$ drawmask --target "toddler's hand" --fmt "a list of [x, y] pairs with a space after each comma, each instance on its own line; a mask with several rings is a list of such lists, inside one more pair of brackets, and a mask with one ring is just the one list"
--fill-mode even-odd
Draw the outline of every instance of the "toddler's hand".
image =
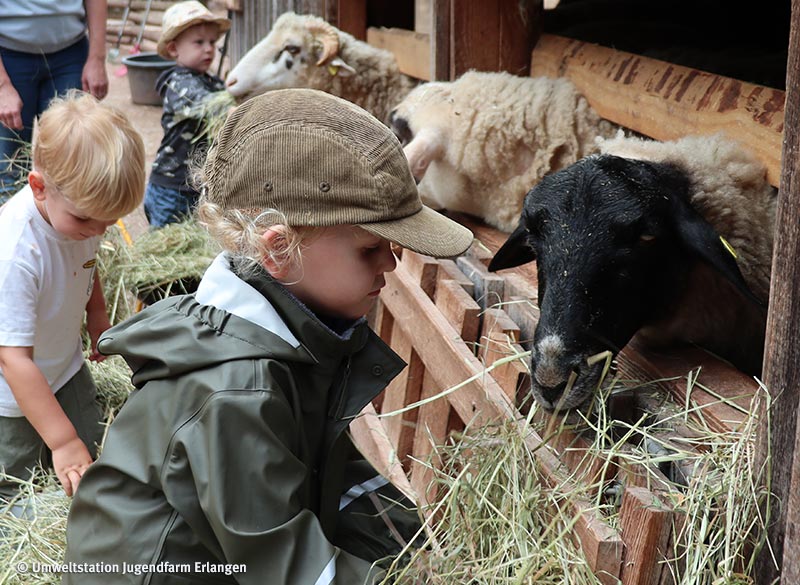
[[84, 443], [77, 437], [76, 437], [53, 451], [52, 455], [55, 472], [67, 495], [72, 497], [79, 484], [81, 477], [92, 462], [92, 459]]

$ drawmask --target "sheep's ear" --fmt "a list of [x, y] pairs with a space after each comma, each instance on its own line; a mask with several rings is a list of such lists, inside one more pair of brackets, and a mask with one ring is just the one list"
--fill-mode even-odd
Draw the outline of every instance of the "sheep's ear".
[[332, 76], [348, 77], [356, 74], [356, 70], [351, 67], [343, 60], [338, 56], [330, 60], [325, 66]]
[[702, 216], [682, 197], [674, 197], [674, 208], [677, 233], [685, 246], [728, 280], [746, 297], [762, 308], [766, 308], [765, 302], [757, 297], [751, 290], [743, 277], [736, 261], [736, 252]]
[[536, 259], [535, 253], [532, 247], [527, 243], [528, 231], [520, 224], [496, 253], [489, 264], [488, 271], [493, 272], [503, 269], [515, 267], [532, 261]]

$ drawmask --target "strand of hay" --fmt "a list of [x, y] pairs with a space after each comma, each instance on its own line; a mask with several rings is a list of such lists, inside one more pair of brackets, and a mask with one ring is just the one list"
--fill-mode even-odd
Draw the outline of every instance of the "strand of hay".
[[133, 390], [131, 379], [132, 373], [129, 367], [122, 357], [116, 355], [108, 357], [101, 362], [89, 362], [89, 368], [97, 389], [97, 398], [107, 417], [112, 417], [116, 415]]

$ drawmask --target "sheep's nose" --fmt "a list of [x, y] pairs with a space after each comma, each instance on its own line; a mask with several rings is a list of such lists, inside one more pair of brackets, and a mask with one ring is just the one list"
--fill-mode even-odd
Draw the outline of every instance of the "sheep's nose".
[[553, 405], [557, 403], [562, 396], [567, 384], [567, 381], [566, 381], [551, 387], [540, 387], [541, 392], [542, 396], [546, 399], [548, 403]]
[[235, 77], [229, 77], [226, 81], [226, 86], [230, 88], [238, 82], [238, 79]]

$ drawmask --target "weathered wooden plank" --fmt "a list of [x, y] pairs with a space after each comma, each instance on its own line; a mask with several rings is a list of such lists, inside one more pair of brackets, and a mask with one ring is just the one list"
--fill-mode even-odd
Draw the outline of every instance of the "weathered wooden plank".
[[432, 0], [415, 0], [414, 25], [415, 32], [429, 35], [432, 31], [432, 21], [433, 13]]
[[489, 273], [485, 266], [474, 258], [464, 256], [457, 258], [456, 263], [466, 277], [470, 279], [475, 286], [475, 299], [481, 308], [485, 309], [501, 303], [503, 298], [503, 293], [504, 281], [500, 276]]
[[443, 280], [438, 283], [434, 301], [436, 305], [444, 316], [467, 344], [474, 344], [478, 338], [481, 309], [475, 301], [457, 282], [450, 280]]
[[439, 272], [437, 277], [439, 281], [446, 280], [451, 280], [457, 282], [465, 291], [469, 296], [474, 298], [474, 283], [464, 275], [453, 260], [447, 259], [441, 259], [439, 262]]
[[451, 24], [451, 0], [432, 0], [432, 28], [430, 40], [430, 61], [431, 65], [430, 80], [443, 81], [450, 80], [450, 65], [451, 57], [450, 46]]
[[[718, 432], [725, 432], [739, 427], [747, 418], [752, 398], [758, 388], [758, 382], [698, 347], [685, 347], [663, 351], [645, 347], [634, 339], [620, 354], [620, 359], [636, 364], [652, 379], [664, 379], [664, 386], [669, 390], [677, 404], [685, 404], [689, 392], [693, 402], [702, 408], [700, 412], [693, 414], [696, 418], [701, 418], [713, 429]], [[701, 368], [695, 384], [690, 387], [685, 376], [694, 370]]]
[[[436, 400], [420, 406], [414, 438], [414, 459], [411, 464], [411, 484], [418, 496], [419, 503], [423, 510], [429, 505], [435, 502], [438, 494], [438, 487], [433, 480], [435, 476], [435, 469], [441, 469], [443, 461], [437, 456], [433, 455], [435, 446], [440, 446], [445, 444], [448, 432], [448, 423], [451, 411], [451, 406], [447, 400]], [[442, 390], [426, 371], [423, 383], [422, 399], [426, 399], [436, 395]]]
[[531, 76], [566, 77], [573, 81], [592, 107], [604, 118], [658, 140], [670, 140], [693, 134], [711, 134], [721, 131], [750, 151], [766, 165], [768, 180], [778, 186], [781, 175], [781, 154], [786, 92], [588, 43], [553, 35], [542, 35], [532, 53]]
[[420, 287], [430, 299], [434, 299], [439, 270], [439, 265], [437, 260], [429, 256], [413, 252], [409, 250], [405, 250], [402, 258], [402, 262], [414, 279], [418, 282]]
[[431, 67], [430, 62], [431, 56], [430, 39], [429, 35], [407, 30], [395, 28], [383, 28], [369, 27], [366, 32], [366, 39], [369, 44], [382, 49], [388, 50], [394, 54], [399, 68], [402, 73], [423, 80], [429, 80]]
[[[786, 504], [778, 507], [777, 516], [769, 531], [769, 540], [777, 557], [783, 564], [782, 584], [800, 583], [800, 532], [796, 528], [800, 523], [800, 435], [797, 422], [800, 391], [800, 338], [797, 334], [797, 324], [800, 317], [800, 297], [797, 286], [800, 275], [797, 259], [800, 252], [800, 219], [798, 215], [800, 192], [800, 173], [797, 168], [800, 155], [800, 45], [800, 1], [792, 0], [791, 23], [787, 72], [786, 127], [783, 144], [783, 158], [784, 164], [779, 193], [764, 364], [764, 381], [774, 401], [771, 408], [771, 438], [767, 432], [767, 425], [760, 425], [759, 450], [763, 460], [771, 440], [772, 474], [771, 489], [777, 501]], [[778, 575], [765, 545], [758, 560], [759, 577], [763, 575], [765, 584]], [[761, 412], [762, 420], [766, 420], [766, 412]]]
[[[414, 349], [411, 338], [400, 328], [396, 324], [392, 333], [392, 345], [394, 352], [407, 362], [408, 366], [390, 382], [384, 391], [381, 408], [381, 413], [385, 415], [402, 409], [405, 405], [419, 400], [421, 391], [424, 372], [424, 366], [418, 354]], [[407, 457], [411, 454], [413, 447], [414, 428], [418, 411], [416, 409], [384, 418], [387, 435], [396, 449], [398, 458], [404, 465], [408, 464]]]
[[623, 585], [660, 585], [662, 572], [666, 569], [664, 564], [658, 564], [665, 559], [672, 525], [672, 509], [649, 490], [639, 487], [627, 487], [624, 492], [620, 512], [620, 521], [626, 550], [622, 567], [621, 580]]
[[494, 3], [481, 0], [451, 0], [450, 71], [450, 79], [454, 79], [471, 69], [482, 71], [506, 71], [516, 74], [527, 74], [530, 66], [530, 51], [534, 43], [534, 32], [540, 25], [541, 1], [498, 0]]
[[367, 4], [366, 0], [349, 0], [345, 1], [339, 0], [337, 3], [336, 19], [331, 22], [339, 29], [352, 35], [356, 38], [363, 41], [367, 39]]
[[389, 480], [412, 501], [417, 501], [416, 491], [412, 487], [401, 464], [397, 457], [394, 445], [387, 435], [386, 431], [373, 406], [369, 404], [351, 423], [349, 429], [355, 443], [364, 457], [371, 463], [376, 470]]

